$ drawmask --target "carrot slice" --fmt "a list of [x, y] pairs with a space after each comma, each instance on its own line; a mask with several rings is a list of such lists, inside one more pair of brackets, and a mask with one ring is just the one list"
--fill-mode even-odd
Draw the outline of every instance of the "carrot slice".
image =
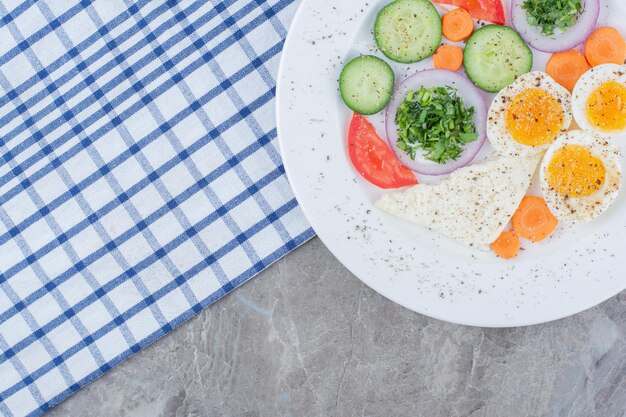
[[462, 66], [463, 60], [463, 51], [461, 47], [450, 45], [441, 45], [436, 51], [433, 56], [434, 63], [434, 67], [438, 69], [445, 69], [453, 71], [457, 71]]
[[516, 257], [519, 251], [521, 245], [520, 240], [518, 236], [515, 232], [511, 231], [506, 231], [501, 233], [497, 240], [490, 245], [492, 249], [496, 254], [502, 258], [506, 259], [510, 259]]
[[451, 41], [456, 42], [466, 40], [474, 32], [474, 22], [469, 12], [463, 8], [457, 8], [445, 14], [442, 19], [442, 31], [444, 36]]
[[578, 80], [586, 71], [590, 69], [590, 66], [585, 57], [579, 52], [575, 50], [570, 50], [568, 51], [560, 52], [553, 54], [547, 63], [546, 68], [546, 72], [560, 84], [571, 92], [572, 92], [575, 85]]
[[513, 228], [518, 235], [533, 242], [538, 242], [544, 240], [554, 231], [558, 224], [558, 220], [550, 211], [543, 198], [532, 196], [525, 196], [512, 218]]
[[593, 32], [587, 39], [585, 43], [585, 54], [588, 61], [591, 66], [595, 66], [608, 63], [624, 64], [626, 53], [626, 43], [620, 33], [614, 27], [600, 27]]

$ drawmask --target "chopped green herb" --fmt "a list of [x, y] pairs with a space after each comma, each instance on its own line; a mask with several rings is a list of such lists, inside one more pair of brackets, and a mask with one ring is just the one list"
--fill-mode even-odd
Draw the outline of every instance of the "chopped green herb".
[[550, 36], [554, 34], [555, 29], [560, 29], [564, 31], [575, 24], [580, 14], [582, 13], [583, 7], [580, 0], [526, 0], [521, 7], [527, 12], [527, 20], [530, 25], [540, 27], [543, 34]]
[[461, 155], [464, 145], [477, 139], [479, 135], [473, 122], [474, 108], [466, 108], [457, 93], [456, 89], [447, 86], [427, 89], [423, 87], [417, 91], [410, 91], [398, 108], [395, 120], [398, 127], [398, 136], [397, 147], [407, 153], [411, 159], [415, 159], [417, 150], [424, 150], [424, 158], [442, 164], [450, 160], [455, 160]]

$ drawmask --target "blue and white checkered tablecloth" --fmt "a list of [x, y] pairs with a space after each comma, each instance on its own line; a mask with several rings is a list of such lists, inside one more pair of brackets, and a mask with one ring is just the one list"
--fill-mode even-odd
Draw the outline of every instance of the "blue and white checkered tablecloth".
[[0, 416], [38, 415], [240, 285], [313, 235], [290, 191], [277, 148], [274, 108], [275, 78], [287, 24], [295, 11], [295, 0], [152, 1], [118, 0], [47, 1], [1, 0], [0, 15]]

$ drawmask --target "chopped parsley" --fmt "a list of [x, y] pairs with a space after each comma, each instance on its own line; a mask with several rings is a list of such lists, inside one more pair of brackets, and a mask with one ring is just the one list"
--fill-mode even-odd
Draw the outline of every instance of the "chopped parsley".
[[427, 89], [423, 87], [416, 91], [410, 91], [398, 108], [395, 120], [398, 127], [398, 140], [396, 146], [405, 152], [414, 161], [418, 150], [424, 151], [423, 158], [442, 164], [450, 160], [455, 160], [462, 154], [464, 145], [477, 139], [479, 135], [473, 122], [474, 108], [466, 108], [462, 100], [457, 94], [456, 89], [447, 86]]
[[583, 8], [580, 0], [525, 0], [522, 7], [527, 13], [527, 20], [530, 25], [540, 27], [542, 33], [549, 36], [554, 34], [555, 29], [560, 29], [564, 31], [575, 24]]

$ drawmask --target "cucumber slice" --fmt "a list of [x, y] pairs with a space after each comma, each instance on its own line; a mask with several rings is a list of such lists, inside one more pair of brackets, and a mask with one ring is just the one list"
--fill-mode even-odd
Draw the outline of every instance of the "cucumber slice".
[[464, 68], [471, 81], [478, 87], [488, 92], [495, 93], [513, 82], [517, 77], [530, 71], [533, 64], [533, 56], [530, 49], [515, 30], [509, 27], [497, 25], [488, 25], [474, 32], [467, 41], [464, 53]]
[[358, 57], [351, 60], [342, 70], [339, 81], [340, 92], [343, 100], [349, 108], [358, 113], [365, 115], [369, 115], [377, 113], [385, 107], [391, 98], [393, 93], [395, 77], [392, 69], [386, 62], [375, 56], [368, 55]]
[[377, 16], [374, 28], [374, 35], [375, 41], [380, 50], [389, 58], [394, 61], [404, 63], [411, 63], [420, 61], [432, 55], [436, 50], [442, 39], [441, 17], [432, 3], [428, 0], [397, 0], [380, 10]]

